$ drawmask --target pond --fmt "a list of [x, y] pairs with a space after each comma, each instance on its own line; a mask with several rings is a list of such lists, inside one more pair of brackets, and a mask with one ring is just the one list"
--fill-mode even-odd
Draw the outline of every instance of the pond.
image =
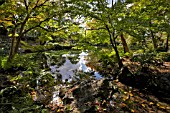
[[[50, 69], [46, 70], [44, 69], [40, 72], [40, 76], [37, 77], [36, 82], [36, 90], [41, 90], [40, 86], [41, 82], [41, 79], [48, 74], [52, 75], [54, 77], [54, 81], [56, 82], [59, 80], [64, 83], [66, 82], [70, 83], [73, 81], [77, 81], [81, 80], [82, 76], [90, 76], [88, 77], [96, 80], [100, 80], [102, 77], [102, 75], [101, 75], [96, 71], [85, 65], [88, 63], [87, 59], [88, 55], [88, 51], [83, 51], [81, 52], [76, 52], [64, 53], [61, 55], [55, 54], [55, 52], [49, 52], [45, 53], [46, 61], [47, 62], [43, 64], [43, 67], [47, 67]], [[61, 100], [58, 95], [59, 95], [59, 90], [64, 87], [62, 83], [60, 84], [54, 86], [53, 85], [54, 89], [51, 93], [53, 94], [52, 98], [52, 102], [59, 103], [59, 100]], [[35, 97], [35, 101], [39, 97]]]
[[[101, 79], [102, 77], [102, 75], [101, 75], [97, 72], [89, 67], [86, 66], [87, 61], [86, 58], [88, 55], [88, 53], [83, 51], [79, 54], [63, 54], [61, 59], [62, 61], [64, 57], [65, 62], [62, 65], [57, 63], [54, 58], [56, 57], [54, 57], [52, 58], [49, 53], [46, 53], [45, 55], [47, 58], [47, 66], [51, 69], [48, 71], [43, 71], [44, 75], [46, 73], [51, 73], [56, 80], [59, 77], [56, 75], [60, 74], [63, 82], [67, 80], [70, 81], [76, 77], [75, 75], [79, 72], [92, 73], [94, 73], [93, 77], [96, 79]], [[39, 77], [38, 79], [40, 79]]]

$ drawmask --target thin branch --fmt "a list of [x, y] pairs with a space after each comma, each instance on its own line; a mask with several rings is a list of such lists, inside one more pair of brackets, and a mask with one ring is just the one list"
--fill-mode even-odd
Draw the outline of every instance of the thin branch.
[[63, 27], [59, 29], [59, 27], [57, 31], [60, 31], [68, 28], [70, 27]]
[[32, 8], [31, 12], [35, 10], [38, 5], [38, 4], [40, 0], [37, 0], [37, 1], [34, 7]]
[[102, 28], [90, 29], [85, 29], [88, 30], [92, 30], [90, 31], [94, 30], [98, 30], [102, 29], [106, 30], [106, 28], [100, 27]]
[[28, 7], [27, 0], [24, 0], [24, 4], [27, 11], [28, 13]]
[[40, 26], [41, 25], [37, 25], [35, 26], [30, 28], [24, 31], [23, 34], [25, 34], [33, 29], [34, 29]]
[[33, 29], [37, 27], [42, 27], [40, 25], [44, 22], [49, 20], [51, 18], [46, 18], [46, 19], [42, 21], [41, 20], [39, 24], [26, 30], [22, 33], [25, 34]]
[[48, 32], [53, 32], [51, 31], [50, 30], [45, 28], [41, 26], [39, 26], [40, 28]]
[[111, 32], [107, 24], [105, 24], [105, 26], [108, 32], [110, 37], [110, 41], [113, 48], [115, 48], [115, 47], [112, 37], [113, 33], [111, 36]]
[[40, 0], [37, 0], [37, 2], [33, 9], [32, 10], [32, 11], [39, 7], [43, 6], [47, 1], [48, 1], [50, 0], [46, 0], [42, 3], [38, 5], [38, 4]]

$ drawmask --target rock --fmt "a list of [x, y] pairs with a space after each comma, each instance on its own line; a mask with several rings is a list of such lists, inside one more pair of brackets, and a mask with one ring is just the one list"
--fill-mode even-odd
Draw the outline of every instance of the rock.
[[163, 74], [165, 75], [161, 75], [160, 78], [159, 76], [156, 83], [158, 87], [160, 87], [161, 90], [168, 92], [170, 91], [170, 74]]

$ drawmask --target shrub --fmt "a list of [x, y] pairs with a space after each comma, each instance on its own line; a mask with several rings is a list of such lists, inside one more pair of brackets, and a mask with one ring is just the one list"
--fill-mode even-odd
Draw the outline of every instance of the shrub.
[[161, 52], [157, 54], [157, 57], [163, 60], [163, 61], [170, 62], [170, 53], [166, 52]]

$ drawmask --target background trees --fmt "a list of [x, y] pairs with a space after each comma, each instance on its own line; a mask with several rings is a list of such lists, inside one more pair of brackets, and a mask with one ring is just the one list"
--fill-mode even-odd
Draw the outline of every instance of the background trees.
[[[65, 40], [69, 40], [73, 42], [73, 40], [81, 41], [89, 39], [95, 43], [106, 43], [110, 42], [116, 54], [117, 59], [121, 66], [120, 54], [119, 56], [120, 49], [119, 51], [117, 47], [117, 42], [121, 42], [123, 49], [124, 53], [129, 52], [129, 46], [127, 43], [127, 38], [131, 37], [132, 41], [134, 40], [144, 44], [147, 46], [151, 41], [153, 45], [153, 50], [161, 49], [160, 48], [159, 44], [163, 43], [162, 48], [167, 51], [168, 50], [169, 24], [169, 5], [168, 1], [160, 1], [156, 0], [152, 1], [148, 1], [142, 0], [138, 1], [128, 0], [124, 1], [118, 0], [117, 1], [111, 0], [87, 0], [83, 1], [73, 0], [69, 0], [65, 1], [61, 0], [54, 1], [48, 0], [35, 0], [31, 1], [27, 0], [8, 0], [2, 4], [0, 13], [1, 13], [0, 21], [4, 28], [8, 29], [8, 36], [11, 37], [12, 41], [10, 49], [9, 60], [12, 59], [17, 52], [20, 44], [20, 40], [24, 40], [25, 36], [30, 36], [33, 34], [43, 43], [48, 40], [53, 40], [53, 38], [60, 38]], [[83, 33], [86, 38], [82, 39]], [[105, 40], [106, 38], [110, 40]], [[128, 41], [129, 45], [131, 43]], [[108, 33], [104, 32], [107, 31]], [[80, 35], [81, 39], [79, 37]]]
[[[7, 27], [8, 27], [8, 34], [12, 40], [9, 56], [8, 60], [10, 61], [14, 56], [17, 52], [21, 41], [24, 37], [25, 36], [31, 35], [30, 32], [34, 32], [38, 33], [39, 31], [39, 34], [44, 30], [42, 34], [43, 34], [43, 38], [47, 38], [44, 40], [52, 39], [48, 36], [50, 35], [44, 35], [45, 32], [53, 32], [59, 30], [61, 30], [64, 26], [62, 23], [63, 20], [62, 20], [65, 13], [68, 12], [67, 8], [63, 9], [64, 5], [64, 3], [62, 0], [58, 1], [44, 0], [31, 0], [33, 1], [25, 0], [8, 0], [6, 3], [2, 4], [0, 8], [1, 8], [1, 23]], [[54, 24], [55, 22], [55, 26]]]

